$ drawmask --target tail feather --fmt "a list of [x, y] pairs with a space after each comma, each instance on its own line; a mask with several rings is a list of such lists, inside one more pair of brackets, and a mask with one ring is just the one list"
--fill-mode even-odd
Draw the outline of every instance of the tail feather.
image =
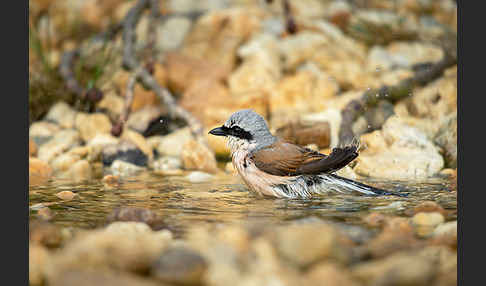
[[345, 190], [350, 190], [355, 191], [369, 195], [381, 196], [382, 195], [392, 195], [402, 197], [408, 196], [408, 193], [400, 193], [388, 191], [370, 186], [356, 181], [333, 174], [328, 174], [330, 181], [332, 185], [336, 185], [337, 188], [341, 188]]

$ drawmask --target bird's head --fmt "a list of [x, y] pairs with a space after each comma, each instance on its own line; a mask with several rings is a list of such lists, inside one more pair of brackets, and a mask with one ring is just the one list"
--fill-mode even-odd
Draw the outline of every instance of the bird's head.
[[222, 126], [213, 129], [208, 133], [217, 136], [224, 136], [229, 138], [230, 146], [232, 150], [234, 149], [232, 145], [236, 144], [238, 146], [253, 144], [256, 147], [263, 147], [271, 144], [275, 141], [275, 137], [270, 132], [267, 124], [264, 118], [250, 109], [245, 109], [233, 113], [227, 121]]

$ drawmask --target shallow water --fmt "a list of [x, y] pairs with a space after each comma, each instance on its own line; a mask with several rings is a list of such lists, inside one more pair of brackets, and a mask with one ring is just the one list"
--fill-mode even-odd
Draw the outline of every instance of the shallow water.
[[[407, 211], [425, 200], [434, 201], [447, 210], [452, 210], [445, 220], [456, 220], [457, 201], [455, 194], [451, 193], [448, 181], [439, 178], [419, 181], [392, 181], [361, 179], [359, 181], [385, 189], [411, 193], [406, 197], [387, 196], [373, 197], [356, 194], [331, 194], [310, 199], [278, 199], [257, 197], [249, 193], [246, 187], [237, 176], [219, 175], [209, 182], [201, 183], [192, 183], [181, 177], [164, 177], [148, 173], [135, 177], [123, 179], [117, 187], [106, 186], [99, 179], [86, 182], [71, 182], [63, 180], [53, 180], [41, 186], [31, 186], [29, 194], [30, 218], [38, 217], [37, 210], [47, 205], [53, 213], [52, 222], [63, 226], [82, 228], [95, 228], [105, 225], [107, 216], [114, 208], [126, 206], [139, 207], [150, 209], [163, 218], [164, 226], [170, 228], [178, 237], [189, 226], [204, 223], [239, 222], [263, 222], [269, 224], [281, 224], [297, 220], [320, 218], [349, 225], [361, 225], [363, 217], [372, 212], [383, 212], [389, 214], [405, 216]], [[55, 194], [66, 189], [78, 194], [70, 201], [64, 201], [56, 197]]]

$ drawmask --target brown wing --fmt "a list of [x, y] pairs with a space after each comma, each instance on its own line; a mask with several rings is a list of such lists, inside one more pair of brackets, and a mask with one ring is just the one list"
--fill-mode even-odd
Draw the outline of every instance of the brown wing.
[[330, 155], [328, 156], [304, 147], [281, 141], [278, 141], [277, 143], [253, 153], [251, 158], [259, 169], [267, 173], [280, 176], [292, 176], [306, 174], [314, 174], [334, 172], [342, 168], [358, 156], [357, 150], [356, 146], [348, 146], [341, 148], [334, 148]]

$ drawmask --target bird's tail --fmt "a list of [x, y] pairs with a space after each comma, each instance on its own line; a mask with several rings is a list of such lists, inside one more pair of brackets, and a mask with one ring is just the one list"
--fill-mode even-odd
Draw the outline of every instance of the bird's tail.
[[364, 194], [377, 196], [386, 195], [392, 195], [397, 196], [404, 197], [408, 196], [408, 193], [400, 193], [388, 191], [370, 186], [356, 181], [333, 174], [326, 174], [326, 178], [328, 185], [334, 186], [336, 191], [342, 192], [343, 191], [356, 191]]

